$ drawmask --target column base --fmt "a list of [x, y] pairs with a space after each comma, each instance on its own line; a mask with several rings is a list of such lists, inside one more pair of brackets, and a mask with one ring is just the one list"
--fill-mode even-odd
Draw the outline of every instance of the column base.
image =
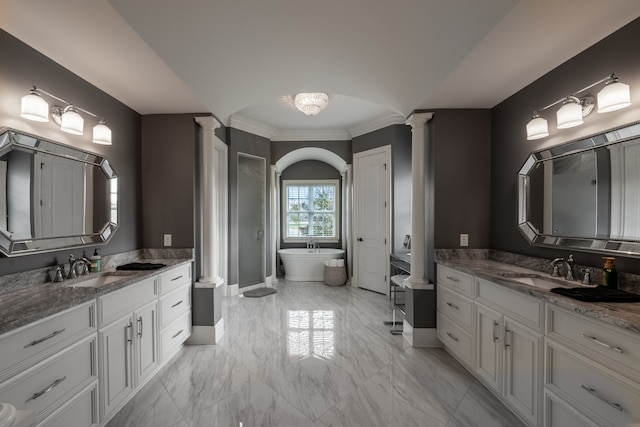
[[186, 344], [189, 345], [215, 345], [221, 339], [225, 332], [224, 323], [224, 319], [222, 318], [213, 326], [192, 326], [191, 336], [187, 339]]
[[443, 347], [437, 336], [437, 328], [415, 328], [406, 321], [403, 324], [403, 332], [402, 334], [406, 341], [413, 347]]

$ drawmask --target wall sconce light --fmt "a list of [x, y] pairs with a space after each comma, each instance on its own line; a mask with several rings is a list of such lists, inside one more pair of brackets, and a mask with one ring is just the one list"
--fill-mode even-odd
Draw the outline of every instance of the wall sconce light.
[[578, 99], [577, 95], [600, 84], [605, 83], [605, 87], [597, 93], [597, 109], [598, 113], [609, 112], [624, 108], [630, 105], [630, 90], [629, 85], [619, 82], [618, 78], [613, 74], [554, 102], [540, 109], [534, 111], [532, 119], [526, 124], [527, 140], [534, 140], [543, 138], [549, 136], [548, 121], [540, 116], [541, 112], [561, 103], [563, 104], [556, 114], [558, 129], [565, 129], [583, 124], [583, 118], [587, 116], [593, 111], [596, 102], [592, 96], [586, 96]]
[[51, 116], [54, 122], [60, 125], [60, 129], [65, 132], [76, 135], [82, 135], [84, 132], [84, 120], [80, 113], [81, 112], [98, 119], [98, 123], [94, 126], [92, 142], [104, 145], [112, 145], [111, 130], [106, 124], [103, 118], [98, 116], [91, 112], [74, 105], [48, 92], [34, 86], [29, 93], [22, 98], [21, 107], [21, 117], [34, 121], [45, 122], [49, 122], [49, 105], [42, 97], [43, 94], [63, 103], [67, 105], [64, 109], [57, 106], [52, 107], [51, 112]]

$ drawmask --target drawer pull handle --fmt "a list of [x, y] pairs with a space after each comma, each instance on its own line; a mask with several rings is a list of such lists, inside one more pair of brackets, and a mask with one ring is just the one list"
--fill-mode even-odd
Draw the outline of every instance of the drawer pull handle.
[[622, 353], [624, 352], [622, 348], [618, 347], [615, 347], [609, 344], [599, 340], [596, 337], [587, 335], [586, 334], [582, 334], [583, 337], [589, 339], [595, 343], [602, 346], [610, 349], [617, 352]]
[[182, 329], [180, 330], [176, 333], [176, 334], [172, 336], [172, 340], [173, 339], [179, 336], [183, 331], [183, 329]]
[[139, 338], [142, 338], [143, 334], [143, 319], [144, 318], [140, 317], [138, 319], [139, 328], [139, 332], [138, 333]]
[[34, 394], [28, 399], [24, 402], [27, 403], [32, 400], [34, 400], [47, 393], [54, 389], [57, 386], [65, 380], [66, 380], [66, 376], [56, 380], [50, 385], [41, 391]]
[[460, 340], [452, 334], [453, 333], [447, 332], [445, 333], [452, 339], [457, 342]]
[[130, 321], [125, 328], [126, 329], [126, 333], [127, 341], [131, 346], [133, 337], [132, 336], [132, 322]]
[[451, 276], [446, 276], [446, 280], [447, 279], [453, 282], [458, 282], [460, 281], [456, 278]]
[[624, 412], [624, 410], [622, 406], [616, 403], [610, 401], [604, 398], [597, 393], [595, 389], [581, 385], [582, 389], [583, 389], [598, 399], [602, 401], [616, 409], [622, 412]]
[[495, 321], [493, 321], [493, 342], [495, 343], [499, 338], [499, 330], [498, 332], [499, 327], [499, 323]]
[[171, 308], [175, 308], [176, 307], [182, 303], [183, 303], [183, 300], [181, 300], [171, 306]]
[[511, 339], [512, 341], [511, 333], [512, 331], [508, 329], [505, 329], [504, 341], [504, 345], [505, 349], [506, 349], [511, 346]]
[[34, 346], [45, 341], [58, 335], [64, 332], [65, 332], [66, 328], [63, 328], [63, 329], [55, 331], [48, 335], [44, 337], [37, 340], [35, 340], [28, 344], [24, 346], [24, 350], [25, 349], [31, 346]]
[[180, 279], [184, 276], [183, 275], [179, 275], [181, 276], [178, 276], [174, 278], [171, 279], [171, 281], [175, 281]]
[[450, 302], [445, 303], [452, 308], [458, 310], [459, 310], [459, 307], [456, 305]]

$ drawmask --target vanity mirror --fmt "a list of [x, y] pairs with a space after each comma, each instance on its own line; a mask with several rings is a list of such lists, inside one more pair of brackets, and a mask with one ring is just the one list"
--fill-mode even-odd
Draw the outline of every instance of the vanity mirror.
[[518, 175], [518, 227], [532, 245], [572, 248], [599, 253], [613, 253], [640, 258], [640, 124], [636, 123], [596, 135], [532, 153], [525, 162]]
[[118, 195], [117, 177], [109, 162], [105, 157], [9, 128], [0, 128], [0, 254], [12, 256], [106, 243], [118, 228]]

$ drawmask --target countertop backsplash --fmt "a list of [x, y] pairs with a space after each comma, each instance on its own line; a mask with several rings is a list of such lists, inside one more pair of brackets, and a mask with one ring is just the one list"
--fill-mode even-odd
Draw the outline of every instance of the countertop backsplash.
[[[461, 259], [465, 260], [484, 259], [488, 259], [540, 271], [550, 275], [552, 271], [552, 267], [549, 259], [540, 258], [519, 254], [490, 249], [436, 249], [436, 260], [450, 260]], [[640, 275], [630, 274], [618, 270], [618, 289], [629, 292], [640, 294]], [[602, 268], [580, 265], [575, 263], [574, 268], [579, 282], [584, 274], [580, 271], [584, 268], [589, 268], [594, 271], [591, 276], [593, 284], [602, 284]]]
[[[119, 265], [142, 260], [186, 259], [193, 259], [194, 251], [192, 248], [161, 248], [159, 249], [142, 249], [111, 255], [106, 255], [102, 257], [102, 269], [113, 269]], [[11, 292], [29, 286], [47, 283], [52, 281], [56, 266], [53, 266], [0, 276], [0, 294]], [[70, 249], [69, 254], [73, 253], [77, 258], [79, 255], [79, 250]], [[65, 263], [65, 269], [68, 270], [68, 263]]]

